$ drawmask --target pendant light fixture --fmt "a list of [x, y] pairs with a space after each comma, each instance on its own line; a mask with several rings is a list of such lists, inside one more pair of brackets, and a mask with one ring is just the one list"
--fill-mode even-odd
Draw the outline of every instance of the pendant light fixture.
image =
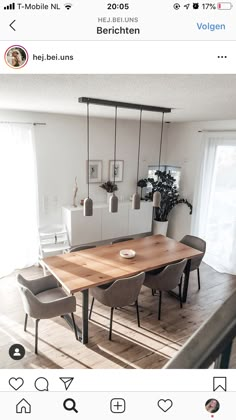
[[[116, 169], [116, 150], [117, 132], [117, 105], [115, 108], [115, 122], [114, 141], [114, 168], [113, 172], [114, 178], [113, 182], [115, 187]], [[118, 212], [118, 197], [115, 195], [115, 191], [113, 191], [113, 193], [109, 200], [109, 212], [114, 213]]]
[[[164, 113], [163, 111], [162, 116], [161, 130], [160, 143], [159, 156], [159, 160], [158, 169], [160, 170], [161, 157], [162, 147], [163, 136], [164, 122]], [[155, 191], [153, 195], [153, 207], [156, 208], [160, 208], [161, 204], [161, 194], [159, 191]], [[159, 177], [158, 175], [158, 179], [159, 181]]]
[[142, 131], [142, 107], [140, 110], [139, 130], [139, 135], [138, 152], [137, 171], [136, 187], [136, 191], [133, 195], [132, 200], [132, 209], [136, 210], [140, 209], [140, 196], [138, 192], [138, 186], [139, 172], [140, 154], [141, 137]]
[[90, 142], [90, 129], [89, 122], [90, 124], [89, 109], [89, 102], [87, 102], [87, 172], [88, 192], [88, 196], [84, 201], [84, 206], [83, 208], [84, 212], [84, 216], [92, 216], [93, 214], [93, 202], [91, 198], [89, 197], [90, 177], [89, 169], [90, 155], [90, 148], [89, 150]]
[[[171, 113], [171, 108], [142, 104], [133, 103], [101, 99], [99, 98], [83, 97], [78, 98], [79, 103], [87, 103], [87, 138], [88, 160], [88, 197], [84, 201], [84, 216], [91, 216], [93, 213], [93, 202], [89, 196], [89, 104], [92, 104], [100, 106], [104, 106], [115, 107], [115, 136], [114, 159], [114, 167], [116, 163], [116, 142], [117, 120], [117, 107], [125, 109], [136, 109], [140, 110], [139, 138], [138, 154], [137, 175], [137, 184], [138, 182], [139, 170], [140, 150], [141, 134], [142, 114], [142, 110], [159, 113], [162, 113], [161, 137], [160, 140], [159, 163], [159, 169], [160, 171], [161, 153], [163, 136], [164, 122], [164, 113]], [[114, 191], [109, 203], [109, 212], [118, 212], [118, 199], [115, 194]], [[138, 187], [136, 184], [136, 192], [132, 198], [132, 209], [140, 209], [140, 197], [138, 193]], [[153, 207], [160, 208], [161, 202], [161, 196], [160, 192], [156, 191], [153, 195]], [[114, 170], [114, 184], [116, 175]]]

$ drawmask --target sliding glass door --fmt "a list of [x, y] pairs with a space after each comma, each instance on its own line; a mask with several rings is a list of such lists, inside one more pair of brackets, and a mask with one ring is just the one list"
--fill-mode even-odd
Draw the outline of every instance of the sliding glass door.
[[193, 228], [193, 233], [204, 238], [207, 244], [207, 252], [204, 261], [218, 271], [232, 274], [236, 274], [236, 132], [235, 139], [231, 138], [213, 138], [205, 139], [203, 158], [201, 170], [195, 202], [195, 214]]

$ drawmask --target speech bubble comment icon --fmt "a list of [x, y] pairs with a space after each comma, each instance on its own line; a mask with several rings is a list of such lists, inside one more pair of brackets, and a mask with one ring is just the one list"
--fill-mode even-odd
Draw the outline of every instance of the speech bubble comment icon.
[[44, 377], [40, 377], [38, 378], [37, 378], [34, 385], [37, 390], [42, 392], [43, 391], [48, 391], [49, 389], [49, 384], [48, 380]]

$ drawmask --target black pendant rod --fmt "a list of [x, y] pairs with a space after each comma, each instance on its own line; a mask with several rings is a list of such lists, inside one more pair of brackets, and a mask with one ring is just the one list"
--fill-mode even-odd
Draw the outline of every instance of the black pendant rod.
[[115, 127], [114, 144], [114, 184], [115, 186], [115, 182], [116, 170], [115, 168], [116, 164], [116, 152], [117, 136], [117, 105], [115, 108]]
[[97, 105], [102, 106], [107, 106], [123, 108], [130, 109], [135, 109], [149, 111], [154, 112], [165, 113], [169, 113], [171, 112], [171, 108], [167, 108], [163, 107], [153, 106], [142, 104], [137, 104], [125, 102], [123, 102], [108, 100], [93, 98], [85, 97], [81, 97], [77, 100], [81, 103], [88, 103]]
[[139, 129], [139, 138], [138, 151], [138, 155], [137, 172], [137, 179], [136, 188], [136, 192], [138, 192], [138, 184], [137, 186], [138, 182], [139, 174], [140, 156], [140, 149], [141, 141], [142, 125], [142, 108], [140, 111]]
[[89, 159], [90, 155], [89, 144], [90, 137], [89, 122], [90, 121], [89, 118], [89, 101], [87, 104], [87, 168], [88, 184], [88, 199], [89, 197], [89, 191], [90, 193], [89, 189], [90, 183], [89, 174], [90, 176], [89, 169]]
[[159, 171], [160, 169], [161, 157], [162, 147], [163, 137], [164, 121], [164, 111], [162, 115], [161, 131], [160, 142], [159, 157]]

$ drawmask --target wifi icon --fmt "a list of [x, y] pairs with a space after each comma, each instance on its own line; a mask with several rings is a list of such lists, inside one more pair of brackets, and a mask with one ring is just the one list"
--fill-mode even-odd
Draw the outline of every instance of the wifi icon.
[[69, 10], [72, 6], [72, 4], [71, 3], [67, 3], [65, 4], [64, 5], [67, 10]]

